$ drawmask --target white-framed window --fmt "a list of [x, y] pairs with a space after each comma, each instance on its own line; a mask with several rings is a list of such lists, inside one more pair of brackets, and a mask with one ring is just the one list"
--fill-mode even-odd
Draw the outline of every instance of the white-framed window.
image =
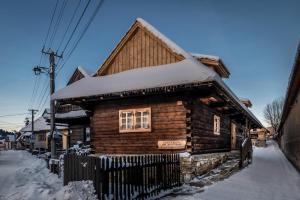
[[220, 117], [216, 115], [213, 116], [214, 130], [214, 134], [216, 135], [220, 135]]
[[123, 110], [119, 110], [119, 132], [150, 132], [151, 130], [151, 108], [142, 108], [138, 109], [133, 109]]

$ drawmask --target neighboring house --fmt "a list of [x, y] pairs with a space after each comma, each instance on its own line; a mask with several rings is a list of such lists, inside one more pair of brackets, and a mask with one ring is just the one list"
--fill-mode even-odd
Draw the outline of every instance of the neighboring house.
[[[90, 144], [90, 121], [89, 112], [85, 110], [83, 110], [80, 106], [69, 104], [58, 104], [56, 110], [57, 108], [56, 115], [56, 122], [59, 123], [68, 124], [68, 136], [66, 144], [67, 144], [66, 148], [67, 148], [71, 147], [79, 142], [81, 142], [86, 145]], [[82, 67], [78, 66], [80, 67], [77, 67], [69, 80], [67, 85], [69, 85], [83, 78], [87, 78], [92, 76], [93, 73], [88, 71]]]
[[[50, 126], [48, 122], [47, 123], [47, 118], [49, 115], [49, 109], [45, 109], [44, 113], [34, 121], [34, 130], [32, 135], [32, 123], [29, 123], [27, 126], [23, 127], [20, 131], [22, 135], [20, 136], [26, 136], [31, 135], [31, 141], [33, 144], [33, 148], [36, 149], [46, 149], [51, 150], [49, 149], [50, 139]], [[57, 129], [59, 133], [63, 135], [67, 133], [67, 127], [63, 126], [56, 126], [56, 130]]]
[[229, 71], [218, 57], [199, 54], [191, 54], [184, 50], [161, 33], [146, 21], [138, 18], [102, 65], [92, 77], [83, 78], [54, 93], [51, 98], [61, 104], [73, 104], [90, 111], [91, 142], [94, 152], [101, 154], [145, 154], [156, 153], [189, 152], [193, 154], [219, 152], [239, 149], [244, 139], [249, 136], [250, 129], [261, 128], [261, 124], [251, 112], [227, 86], [221, 78], [229, 78]]
[[266, 145], [266, 143], [268, 131], [266, 128], [260, 128], [262, 129], [251, 130], [250, 133], [251, 138], [252, 142], [252, 144], [258, 147], [265, 147]]
[[299, 45], [295, 61], [294, 66], [290, 75], [289, 82], [286, 94], [285, 99], [280, 125], [278, 130], [279, 134], [279, 142], [282, 150], [288, 159], [300, 170], [300, 122], [299, 118], [300, 114], [300, 43]]

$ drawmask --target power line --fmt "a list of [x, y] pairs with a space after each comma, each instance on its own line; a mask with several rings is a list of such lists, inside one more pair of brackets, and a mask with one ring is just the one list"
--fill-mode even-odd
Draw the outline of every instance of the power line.
[[38, 106], [37, 105], [40, 101], [45, 91], [46, 90], [48, 85], [47, 84], [47, 77], [45, 77], [45, 78], [40, 91], [39, 94], [40, 95], [37, 95], [35, 100], [37, 100], [33, 102], [34, 107]]
[[63, 2], [57, 18], [55, 25], [54, 25], [52, 34], [50, 38], [49, 48], [50, 46], [51, 48], [51, 46], [53, 42], [59, 26], [62, 19], [63, 13], [65, 12], [63, 12], [67, 4], [68, 0], [64, 0]]
[[65, 61], [58, 70], [57, 72], [58, 74], [67, 62], [77, 47], [79, 43], [87, 31], [89, 27], [93, 21], [95, 17], [103, 3], [103, 0], [100, 0], [98, 4], [92, 15], [89, 20], [82, 32], [77, 41], [70, 52], [65, 60]]
[[51, 28], [53, 21], [56, 11], [58, 3], [58, 0], [56, 0], [55, 8], [54, 8], [51, 19], [48, 29], [45, 39], [44, 43], [43, 44], [44, 48], [45, 46], [47, 41]]
[[82, 19], [91, 1], [92, 0], [88, 0], [88, 1], [78, 21], [77, 22], [75, 27], [72, 32], [70, 37], [65, 46], [62, 52], [64, 52], [69, 44], [74, 35], [75, 32], [78, 27], [78, 26]]
[[50, 86], [48, 84], [45, 91], [44, 89], [44, 92], [41, 100], [40, 101], [38, 108], [37, 106], [38, 110], [41, 110], [41, 105], [42, 105], [43, 103], [44, 105], [47, 100], [48, 95], [47, 97], [46, 95], [48, 90]]
[[[54, 18], [57, 8], [58, 4], [58, 0], [56, 0], [56, 1], [51, 17], [50, 23], [43, 43], [43, 47], [45, 47], [46, 44], [48, 39], [53, 22]], [[30, 97], [29, 107], [32, 107], [34, 105], [36, 98], [36, 94], [39, 88], [40, 84], [37, 84], [37, 82], [39, 82], [40, 78], [38, 78], [38, 81], [37, 80], [37, 78], [35, 78], [34, 88], [33, 89], [31, 99]], [[40, 65], [41, 65], [43, 56], [42, 52], [40, 57], [39, 64]]]
[[39, 114], [40, 113], [44, 111], [44, 109], [46, 109], [46, 106], [45, 106], [47, 102], [49, 97], [50, 97], [50, 94], [48, 94], [43, 104], [40, 108]]
[[62, 45], [65, 38], [73, 21], [74, 17], [75, 19], [75, 14], [76, 14], [78, 9], [80, 5], [82, 0], [79, 0], [77, 5], [71, 17], [68, 25], [65, 32], [59, 45], [57, 51], [59, 51], [61, 46]]
[[0, 115], [0, 117], [5, 117], [18, 116], [25, 115], [29, 113], [18, 113], [16, 114], [12, 114], [4, 115]]

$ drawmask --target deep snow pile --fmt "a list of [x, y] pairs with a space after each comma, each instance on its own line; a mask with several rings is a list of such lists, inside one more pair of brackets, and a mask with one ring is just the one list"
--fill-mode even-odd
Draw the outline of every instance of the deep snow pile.
[[66, 187], [65, 185], [62, 191], [61, 189], [56, 195], [55, 193], [56, 199], [61, 199], [63, 197], [62, 199], [64, 200], [97, 200], [97, 196], [95, 194], [95, 189], [94, 189], [92, 181], [76, 181], [78, 182], [73, 182], [69, 183]]
[[193, 194], [187, 196], [183, 194], [176, 197], [167, 197], [167, 199], [190, 200], [194, 199], [201, 200], [214, 200], [218, 199], [227, 200], [252, 200], [256, 199], [263, 200], [300, 200], [299, 190], [300, 188], [300, 173], [293, 167], [280, 150], [275, 142], [270, 141], [267, 148], [254, 148], [253, 163], [246, 168], [225, 180], [204, 188], [204, 192]]
[[61, 179], [59, 179], [57, 175], [50, 173], [44, 160], [36, 157], [25, 151], [4, 151], [0, 153], [0, 199], [11, 200], [54, 200], [89, 199], [95, 199], [95, 195], [93, 195], [94, 189], [91, 182], [83, 182], [71, 183], [64, 187]]

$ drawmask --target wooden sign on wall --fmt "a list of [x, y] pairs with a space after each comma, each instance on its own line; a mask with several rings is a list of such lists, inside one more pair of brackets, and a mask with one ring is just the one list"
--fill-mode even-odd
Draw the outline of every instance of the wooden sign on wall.
[[186, 145], [186, 140], [161, 140], [159, 141], [158, 142], [158, 148], [161, 149], [185, 149]]

